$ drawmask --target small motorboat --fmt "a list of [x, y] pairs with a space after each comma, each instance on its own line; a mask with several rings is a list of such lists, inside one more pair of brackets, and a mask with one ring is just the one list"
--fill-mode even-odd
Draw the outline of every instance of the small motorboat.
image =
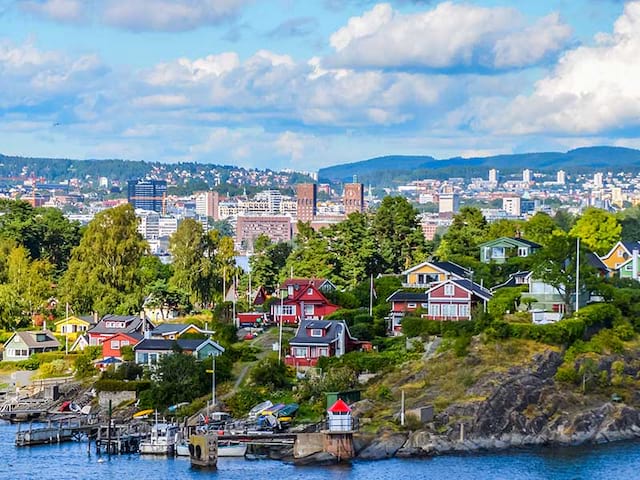
[[267, 401], [261, 403], [255, 406], [249, 411], [248, 416], [249, 419], [255, 419], [265, 410], [273, 406], [273, 404], [271, 401], [267, 400]]
[[141, 454], [164, 455], [173, 455], [175, 452], [175, 447], [180, 438], [180, 429], [178, 425], [171, 423], [164, 422], [158, 423], [156, 414], [156, 422], [152, 428], [150, 438], [147, 439], [140, 442], [139, 450]]
[[247, 444], [235, 441], [218, 441], [218, 457], [244, 457], [246, 453], [247, 449]]
[[189, 448], [189, 444], [188, 440], [183, 439], [176, 444], [175, 449], [176, 456], [186, 456], [186, 457], [190, 456]]
[[144, 419], [148, 418], [151, 414], [153, 414], [155, 410], [153, 409], [145, 409], [147, 410], [142, 410], [137, 412], [133, 414], [133, 418], [138, 419]]

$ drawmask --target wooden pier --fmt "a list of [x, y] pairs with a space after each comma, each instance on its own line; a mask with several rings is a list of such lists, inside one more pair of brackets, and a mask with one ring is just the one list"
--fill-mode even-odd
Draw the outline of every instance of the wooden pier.
[[34, 428], [31, 422], [28, 429], [22, 429], [20, 426], [16, 433], [15, 442], [16, 446], [22, 447], [54, 443], [60, 443], [79, 439], [85, 436], [90, 437], [97, 428], [97, 425], [92, 425], [84, 421], [70, 421], [64, 422], [62, 421], [54, 422], [50, 420], [46, 426]]
[[97, 430], [95, 438], [95, 452], [99, 455], [103, 453], [116, 455], [120, 454], [139, 453], [140, 442], [145, 439], [150, 435], [150, 427], [146, 424], [122, 424], [120, 425], [102, 425]]

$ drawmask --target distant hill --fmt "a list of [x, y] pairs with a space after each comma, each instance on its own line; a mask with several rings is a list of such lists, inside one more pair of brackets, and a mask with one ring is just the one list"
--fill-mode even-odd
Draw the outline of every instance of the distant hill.
[[373, 158], [368, 160], [322, 168], [319, 172], [319, 180], [326, 182], [350, 182], [356, 175], [359, 182], [375, 185], [391, 185], [422, 178], [473, 177], [486, 177], [488, 169], [497, 168], [504, 174], [516, 173], [526, 168], [547, 172], [563, 169], [570, 173], [585, 173], [599, 169], [610, 169], [640, 172], [640, 150], [618, 147], [601, 146], [580, 148], [565, 152], [545, 152], [465, 158], [457, 157], [446, 159], [439, 159], [429, 156], [400, 156], [396, 155]]

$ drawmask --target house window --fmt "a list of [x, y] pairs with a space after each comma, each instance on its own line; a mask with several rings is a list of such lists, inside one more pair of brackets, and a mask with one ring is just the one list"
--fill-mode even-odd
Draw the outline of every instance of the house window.
[[307, 316], [313, 316], [314, 314], [314, 305], [306, 305], [305, 303], [304, 308], [304, 315]]
[[329, 356], [328, 349], [327, 347], [318, 347], [316, 351], [317, 351], [317, 355], [318, 357], [325, 356]]
[[449, 305], [450, 304], [443, 304], [441, 307], [443, 317], [457, 317], [457, 305], [453, 304]]
[[424, 274], [418, 274], [417, 277], [417, 283], [420, 284], [425, 284], [426, 275]]
[[429, 304], [427, 303], [421, 303], [421, 307], [425, 309], [427, 309], [429, 306]]
[[278, 305], [276, 309], [278, 315], [294, 315], [294, 306], [292, 305]]
[[518, 250], [518, 256], [521, 257], [527, 257], [528, 255], [528, 249], [525, 247], [519, 247]]
[[410, 308], [415, 309], [417, 306], [417, 304], [415, 303], [408, 303], [408, 308]]
[[323, 330], [321, 329], [311, 329], [311, 336], [314, 337], [322, 337], [323, 335]]
[[619, 249], [617, 252], [618, 257], [622, 257], [621, 258], [625, 255], [624, 254], [623, 250]]
[[297, 358], [305, 358], [307, 355], [307, 348], [305, 347], [294, 347], [293, 350], [293, 356]]
[[458, 313], [460, 317], [470, 318], [469, 308], [469, 305], [463, 304], [458, 306]]
[[448, 284], [444, 286], [444, 295], [447, 296], [454, 296], [455, 292], [455, 288], [453, 284]]
[[120, 346], [122, 347], [127, 346], [129, 345], [129, 341], [127, 340], [123, 340], [120, 342]]
[[439, 317], [441, 313], [440, 305], [438, 304], [430, 304], [429, 307], [429, 315], [435, 317]]
[[120, 348], [120, 342], [116, 340], [112, 340], [114, 341], [111, 341], [111, 349], [114, 350], [119, 350]]
[[505, 258], [505, 251], [504, 247], [493, 247], [491, 253], [491, 258], [497, 259], [499, 258], [500, 259]]
[[307, 293], [307, 295], [312, 295], [313, 293], [313, 288], [308, 288]]

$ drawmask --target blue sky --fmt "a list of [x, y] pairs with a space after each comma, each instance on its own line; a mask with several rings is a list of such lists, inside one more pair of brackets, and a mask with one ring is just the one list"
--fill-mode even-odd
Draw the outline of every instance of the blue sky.
[[0, 154], [78, 158], [122, 158], [169, 162], [186, 161], [306, 170], [388, 154], [425, 154], [441, 158], [543, 150], [566, 150], [580, 146], [605, 144], [640, 147], [640, 1], [599, 0], [475, 1], [396, 0], [388, 3], [357, 0], [0, 0]]

